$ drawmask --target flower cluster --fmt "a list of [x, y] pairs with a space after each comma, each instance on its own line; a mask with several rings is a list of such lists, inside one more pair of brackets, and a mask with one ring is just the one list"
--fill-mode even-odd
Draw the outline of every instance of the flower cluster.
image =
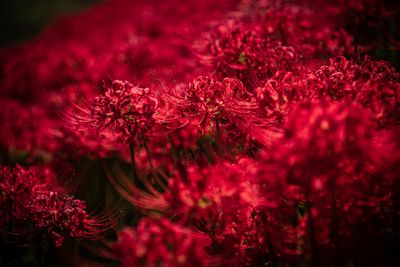
[[215, 35], [210, 38], [215, 41], [206, 45], [206, 55], [204, 59], [215, 66], [216, 70], [220, 72], [224, 75], [232, 75], [236, 72], [240, 73], [240, 78], [245, 78], [244, 74], [250, 71], [257, 73], [259, 78], [268, 77], [274, 74], [277, 70], [290, 69], [292, 65], [296, 64], [296, 59], [297, 53], [293, 47], [283, 46], [281, 42], [272, 39], [269, 35], [265, 34], [260, 30], [256, 31], [260, 25], [242, 25], [238, 22], [233, 20], [227, 22], [226, 25], [221, 25]]
[[[124, 266], [399, 266], [400, 222], [400, 76], [394, 58], [399, 49], [398, 37], [386, 29], [386, 24], [397, 20], [399, 14], [386, 3], [374, 0], [348, 1], [261, 0], [147, 1], [114, 0], [105, 2], [79, 15], [61, 20], [41, 34], [36, 40], [0, 52], [0, 226], [2, 238], [17, 235], [32, 247], [25, 252], [28, 259], [35, 253], [35, 237], [51, 237], [57, 247], [70, 245], [65, 239], [98, 239], [114, 224], [119, 226], [104, 239], [82, 246], [91, 259]], [[90, 216], [87, 212], [100, 204], [120, 211], [121, 215]], [[389, 42], [382, 47], [367, 30], [377, 28], [382, 31], [382, 37]], [[389, 62], [376, 57], [388, 49], [394, 60]], [[78, 177], [80, 184], [71, 188], [72, 176]], [[68, 166], [75, 175], [71, 175], [59, 166]], [[65, 177], [61, 184], [56, 177]], [[74, 191], [80, 200], [71, 196]]]
[[[353, 255], [358, 255], [361, 242], [382, 242], [385, 237], [384, 229], [392, 227], [393, 222], [386, 209], [391, 209], [394, 204], [392, 196], [397, 176], [391, 169], [398, 161], [396, 149], [386, 132], [377, 130], [365, 111], [357, 104], [345, 101], [341, 104], [324, 100], [302, 102], [290, 115], [282, 138], [277, 142], [274, 152], [266, 154], [266, 160], [275, 166], [279, 171], [278, 178], [284, 180], [287, 188], [294, 187], [296, 194], [286, 195], [297, 203], [302, 204], [305, 211], [300, 220], [304, 228], [304, 235], [309, 241], [308, 247], [303, 248], [322, 264], [327, 264], [336, 260], [342, 264], [344, 259]], [[365, 229], [369, 229], [370, 236], [368, 241], [362, 241]], [[380, 252], [374, 252], [381, 257]]]
[[400, 90], [399, 85], [400, 78], [398, 73], [387, 62], [379, 61], [374, 61], [367, 57], [359, 62], [352, 60], [347, 60], [342, 57], [329, 59], [329, 64], [323, 66], [312, 75], [309, 80], [309, 86], [315, 91], [315, 95], [326, 95], [330, 97], [334, 100], [339, 100], [343, 98], [348, 98], [358, 102], [373, 113], [377, 122], [383, 126], [396, 125], [399, 121], [398, 115], [399, 113], [399, 102], [398, 98]]
[[[14, 231], [18, 234], [21, 233], [17, 231], [28, 231], [31, 227], [33, 232], [42, 232], [50, 236], [54, 241], [56, 246], [61, 246], [65, 237], [69, 236], [80, 239], [93, 239], [98, 237], [112, 226], [112, 221], [107, 222], [95, 217], [90, 218], [87, 212], [85, 203], [66, 194], [57, 186], [55, 176], [49, 168], [33, 167], [26, 169], [18, 165], [13, 168], [6, 166], [1, 166], [0, 179], [0, 187], [1, 195], [0, 202], [2, 219], [1, 222], [3, 230], [9, 225], [8, 231]], [[17, 226], [21, 229], [14, 229], [13, 226]]]
[[111, 88], [107, 88], [104, 95], [95, 98], [91, 112], [92, 119], [91, 121], [96, 128], [101, 129], [111, 127], [113, 131], [119, 135], [125, 142], [130, 143], [134, 142], [137, 136], [145, 136], [151, 129], [154, 123], [153, 116], [158, 106], [158, 102], [156, 98], [151, 96], [149, 88], [142, 88], [134, 86], [128, 82], [114, 81]]
[[121, 261], [121, 266], [144, 266], [148, 267], [159, 266], [164, 266], [168, 267], [177, 266], [194, 266], [198, 267], [207, 266], [208, 258], [205, 252], [202, 248], [206, 244], [206, 239], [202, 235], [176, 225], [165, 219], [155, 220], [157, 219], [142, 219], [136, 229], [126, 228], [121, 232], [119, 241], [114, 246], [115, 252], [117, 256]]
[[201, 128], [205, 129], [211, 122], [214, 124], [218, 123], [225, 124], [239, 124], [251, 118], [257, 105], [252, 102], [252, 95], [246, 89], [240, 80], [233, 78], [225, 78], [220, 81], [218, 79], [207, 76], [199, 76], [186, 86], [182, 88], [177, 87], [173, 96], [169, 98], [170, 103], [176, 106], [176, 112], [181, 116], [192, 121], [197, 121]]

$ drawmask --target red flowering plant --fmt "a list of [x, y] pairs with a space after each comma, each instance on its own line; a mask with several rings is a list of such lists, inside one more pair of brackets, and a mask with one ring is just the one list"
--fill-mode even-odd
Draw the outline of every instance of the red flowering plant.
[[352, 60], [347, 60], [342, 57], [329, 59], [329, 65], [323, 66], [313, 74], [309, 76], [310, 87], [314, 90], [319, 91], [315, 95], [328, 95], [334, 100], [339, 100], [343, 98], [349, 98], [359, 103], [369, 110], [373, 113], [376, 121], [383, 127], [392, 125], [396, 125], [399, 120], [398, 116], [399, 112], [399, 102], [398, 98], [399, 92], [399, 74], [387, 62], [379, 61], [374, 61], [367, 57], [359, 62]]
[[204, 236], [200, 234], [174, 224], [166, 219], [153, 219], [147, 218], [140, 221], [136, 229], [126, 228], [121, 232], [118, 242], [113, 246], [117, 256], [121, 262], [121, 266], [198, 266], [208, 266], [209, 258], [206, 254], [203, 248], [207, 242]]
[[[359, 247], [364, 241], [363, 234], [367, 227], [373, 227], [369, 230], [370, 236], [369, 242], [383, 242], [385, 229], [392, 227], [391, 216], [387, 213], [394, 205], [391, 199], [392, 188], [397, 182], [398, 176], [390, 170], [390, 166], [399, 159], [389, 157], [395, 149], [386, 132], [379, 131], [360, 106], [347, 102], [336, 104], [323, 100], [303, 103], [292, 112], [285, 130], [273, 153], [267, 152], [266, 159], [276, 161], [281, 171], [276, 175], [282, 175], [279, 179], [284, 179], [288, 185], [297, 186], [297, 193], [288, 197], [293, 199], [302, 207], [303, 213], [299, 219], [305, 221], [304, 237], [309, 243], [309, 247], [303, 247], [305, 253], [311, 253], [313, 261], [323, 265], [336, 261], [342, 263], [346, 261], [347, 253], [355, 257], [359, 256]], [[380, 251], [370, 252], [383, 258]], [[366, 221], [374, 221], [374, 225], [365, 225]], [[368, 245], [364, 244], [366, 250]]]
[[[68, 195], [59, 187], [52, 171], [46, 168], [32, 166], [28, 170], [18, 165], [14, 167], [4, 166], [1, 167], [1, 176], [0, 185], [1, 195], [0, 202], [2, 218], [1, 223], [1, 227], [5, 235], [11, 234], [22, 235], [25, 231], [31, 235], [37, 233], [42, 233], [52, 238], [56, 246], [61, 246], [65, 237], [69, 236], [80, 239], [93, 239], [99, 237], [113, 225], [112, 218], [90, 217], [86, 210], [85, 203]], [[22, 238], [26, 238], [23, 234]]]
[[137, 138], [142, 138], [151, 130], [154, 123], [153, 115], [158, 107], [158, 100], [153, 96], [151, 96], [149, 88], [141, 88], [133, 85], [127, 82], [119, 81], [114, 81], [111, 88], [107, 88], [103, 95], [96, 97], [92, 105], [91, 114], [91, 122], [94, 127], [100, 130], [110, 127], [115, 134], [127, 143], [135, 143]]
[[237, 75], [241, 80], [251, 79], [251, 73], [256, 74], [256, 79], [264, 79], [272, 75], [278, 70], [290, 69], [296, 62], [296, 53], [294, 47], [283, 46], [281, 42], [272, 39], [269, 35], [264, 33], [262, 25], [258, 24], [251, 25], [243, 24], [235, 20], [231, 20], [224, 24], [219, 26], [215, 34], [210, 37], [209, 43], [206, 43], [204, 50], [201, 57], [208, 63], [213, 65], [220, 74], [231, 76]]
[[206, 76], [199, 76], [186, 86], [178, 86], [172, 93], [167, 95], [167, 100], [172, 105], [173, 111], [177, 117], [187, 121], [189, 124], [196, 125], [199, 129], [202, 135], [209, 135], [213, 136], [218, 147], [219, 153], [225, 147], [227, 148], [239, 142], [243, 142], [244, 133], [244, 129], [257, 122], [257, 114], [256, 116], [257, 105], [253, 96], [245, 87], [241, 81], [235, 78], [227, 77], [221, 80], [214, 77]]
[[[400, 80], [396, 61], [388, 62], [378, 58], [385, 51], [396, 51], [398, 36], [383, 27], [399, 15], [390, 5], [373, 0], [353, 1], [253, 0], [199, 1], [145, 1], [111, 0], [80, 14], [59, 20], [34, 40], [0, 52], [0, 265], [23, 264], [46, 266], [61, 264], [99, 266], [399, 266], [400, 186]], [[364, 26], [382, 30], [383, 46], [364, 30]], [[99, 206], [118, 211], [92, 215]]]

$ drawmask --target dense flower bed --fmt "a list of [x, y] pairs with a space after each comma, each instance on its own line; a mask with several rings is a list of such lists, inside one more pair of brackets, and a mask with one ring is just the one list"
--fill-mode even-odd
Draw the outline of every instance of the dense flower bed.
[[[374, 0], [352, 1], [252, 1], [244, 0], [208, 1], [142, 1], [115, 0], [105, 2], [79, 15], [59, 20], [36, 39], [16, 47], [4, 49], [0, 54], [0, 214], [1, 246], [8, 249], [0, 258], [6, 264], [48, 264], [150, 266], [399, 266], [400, 239], [400, 75], [390, 62], [377, 59], [371, 55], [383, 47], [368, 33], [368, 29], [380, 29], [380, 21], [397, 21], [399, 12], [387, 3]], [[395, 34], [385, 32], [389, 51], [398, 52], [400, 42]]]

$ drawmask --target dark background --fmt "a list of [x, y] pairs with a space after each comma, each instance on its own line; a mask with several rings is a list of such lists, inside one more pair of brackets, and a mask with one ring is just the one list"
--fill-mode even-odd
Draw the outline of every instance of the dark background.
[[101, 1], [102, 0], [0, 0], [0, 48], [23, 42], [37, 36], [46, 25], [50, 24], [53, 19], [59, 16], [80, 12], [88, 8], [92, 5]]

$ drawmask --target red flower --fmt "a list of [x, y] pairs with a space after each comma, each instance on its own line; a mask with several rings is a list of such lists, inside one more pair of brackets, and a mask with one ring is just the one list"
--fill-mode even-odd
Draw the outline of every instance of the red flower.
[[[216, 70], [223, 76], [237, 76], [241, 79], [252, 85], [259, 80], [263, 80], [274, 75], [277, 70], [288, 70], [295, 66], [298, 55], [293, 47], [285, 46], [279, 41], [274, 40], [262, 31], [262, 24], [258, 24], [242, 23], [234, 20], [230, 20], [225, 24], [219, 26], [214, 34], [205, 46], [204, 50], [201, 54], [206, 63], [211, 63]], [[255, 75], [254, 79], [251, 75]]]
[[96, 97], [92, 105], [91, 113], [92, 117], [91, 122], [95, 128], [101, 129], [111, 128], [115, 134], [122, 138], [125, 142], [132, 143], [138, 138], [148, 135], [155, 122], [153, 116], [157, 109], [158, 105], [157, 99], [151, 95], [149, 88], [141, 88], [133, 85], [127, 82], [119, 81], [114, 81], [111, 87], [107, 88], [103, 95]]
[[0, 169], [0, 213], [2, 218], [0, 222], [3, 228], [11, 223], [19, 228], [12, 230], [26, 238], [27, 230], [33, 228], [35, 232], [43, 231], [48, 233], [54, 241], [56, 246], [61, 246], [65, 237], [69, 236], [80, 239], [94, 239], [99, 237], [103, 233], [109, 230], [113, 223], [114, 217], [94, 217], [90, 218], [86, 211], [85, 203], [65, 194], [57, 187], [55, 178], [53, 173], [48, 169], [36, 167], [32, 167], [25, 169], [18, 165], [14, 169], [3, 165]]
[[325, 95], [329, 96], [334, 100], [340, 100], [344, 98], [349, 98], [356, 101], [373, 113], [377, 122], [383, 126], [395, 125], [399, 122], [400, 106], [400, 102], [399, 98], [400, 92], [400, 76], [388, 62], [380, 61], [375, 61], [368, 57], [359, 62], [352, 60], [347, 60], [343, 57], [337, 57], [329, 60], [329, 64], [322, 67], [315, 72], [310, 74], [308, 79], [309, 83], [309, 90], [313, 92], [317, 95]]
[[189, 229], [184, 228], [165, 219], [158, 220], [149, 218], [144, 218], [139, 223], [136, 229], [126, 228], [120, 233], [119, 240], [114, 246], [115, 255], [120, 261], [121, 266], [143, 266], [150, 267], [163, 266], [167, 267], [184, 266], [208, 266], [208, 257], [204, 250], [207, 240], [203, 235], [194, 232]]
[[238, 79], [234, 78], [225, 78], [221, 81], [215, 78], [207, 76], [200, 76], [187, 86], [181, 87], [177, 87], [173, 95], [168, 99], [175, 107], [178, 114], [191, 121], [197, 122], [203, 130], [207, 130], [211, 123], [214, 127], [218, 127], [222, 125], [243, 125], [248, 124], [250, 119], [255, 118], [255, 113], [257, 106], [253, 101], [252, 96]]
[[[324, 251], [333, 258], [335, 253], [340, 253], [341, 257], [345, 257], [346, 253], [354, 253], [362, 246], [361, 241], [366, 230], [371, 234], [370, 240], [382, 238], [381, 232], [386, 227], [391, 227], [391, 217], [381, 206], [391, 210], [394, 204], [391, 198], [393, 187], [398, 179], [391, 166], [398, 161], [396, 150], [387, 132], [377, 130], [363, 108], [351, 102], [335, 103], [325, 99], [318, 101], [307, 101], [302, 103], [290, 113], [284, 134], [280, 141], [267, 152], [269, 160], [276, 163], [276, 176], [286, 181], [288, 185], [297, 188], [296, 193], [290, 195], [288, 190], [285, 195], [299, 204], [305, 212], [305, 221], [307, 225], [306, 238], [308, 244], [304, 249], [312, 253], [314, 258], [318, 261], [318, 254]], [[346, 244], [345, 240], [353, 240]]]

